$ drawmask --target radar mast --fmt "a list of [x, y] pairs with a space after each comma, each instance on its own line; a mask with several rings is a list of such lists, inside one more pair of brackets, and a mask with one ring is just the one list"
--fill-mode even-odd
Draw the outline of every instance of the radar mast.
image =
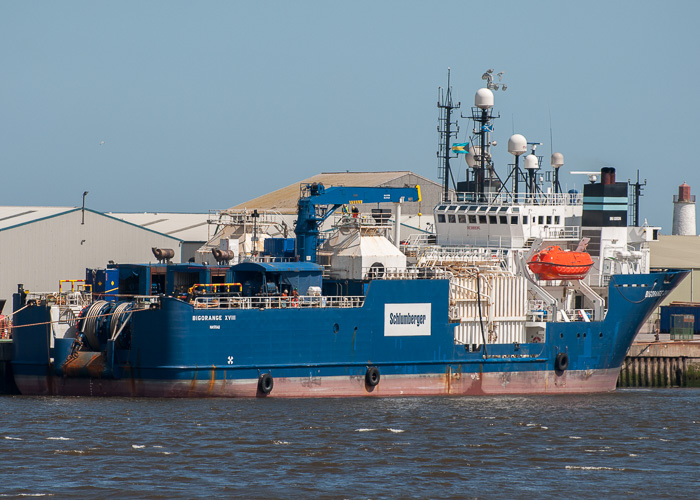
[[440, 110], [438, 126], [438, 131], [440, 135], [439, 149], [437, 155], [439, 160], [438, 171], [438, 179], [443, 180], [444, 189], [443, 196], [443, 201], [449, 200], [449, 184], [451, 179], [454, 187], [454, 181], [450, 166], [450, 159], [458, 157], [451, 154], [450, 141], [452, 137], [456, 138], [459, 131], [459, 127], [456, 121], [452, 122], [452, 110], [460, 108], [461, 103], [459, 102], [455, 105], [452, 100], [450, 80], [450, 69], [448, 66], [448, 75], [447, 88], [438, 87], [438, 99], [437, 106]]

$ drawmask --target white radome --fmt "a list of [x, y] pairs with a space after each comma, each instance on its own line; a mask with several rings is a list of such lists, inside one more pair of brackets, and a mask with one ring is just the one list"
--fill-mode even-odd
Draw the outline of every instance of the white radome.
[[477, 153], [477, 148], [480, 152], [480, 148], [479, 146], [475, 147], [474, 146], [470, 146], [468, 154], [465, 155], [465, 160], [469, 167], [472, 168], [476, 166], [476, 160], [475, 156]]
[[530, 154], [525, 157], [524, 163], [524, 167], [525, 169], [532, 170], [539, 169], [539, 163], [537, 158], [534, 154]]
[[556, 152], [551, 155], [551, 166], [554, 168], [558, 168], [564, 165], [564, 158], [562, 153]]
[[494, 107], [494, 96], [492, 91], [486, 88], [481, 88], [476, 92], [475, 99], [475, 106], [481, 109], [488, 109]]
[[527, 152], [527, 140], [523, 135], [519, 134], [514, 134], [509, 138], [508, 143], [508, 152], [516, 156], [519, 156]]

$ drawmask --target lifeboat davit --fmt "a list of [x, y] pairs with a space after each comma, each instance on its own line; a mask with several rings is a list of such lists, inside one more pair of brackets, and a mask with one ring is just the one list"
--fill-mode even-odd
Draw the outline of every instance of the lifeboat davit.
[[587, 252], [565, 251], [559, 246], [550, 246], [536, 253], [528, 263], [530, 270], [537, 275], [538, 279], [543, 280], [553, 280], [572, 279], [579, 280], [585, 277], [593, 264], [591, 256]]

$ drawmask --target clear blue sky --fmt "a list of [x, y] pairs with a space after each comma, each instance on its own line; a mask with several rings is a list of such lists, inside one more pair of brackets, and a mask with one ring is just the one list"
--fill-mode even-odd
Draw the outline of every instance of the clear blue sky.
[[[673, 195], [684, 180], [700, 195], [697, 143], [700, 94], [697, 89], [700, 75], [700, 1], [604, 1], [390, 2], [370, 1], [332, 2], [22, 1], [0, 2], [0, 157], [3, 205], [80, 205], [83, 191], [88, 189], [87, 207], [103, 211], [197, 211], [226, 208], [323, 171], [410, 170], [434, 180], [437, 175], [437, 86], [445, 86], [447, 67], [451, 67], [454, 94], [467, 114], [486, 68], [504, 71], [508, 92], [496, 92], [496, 110], [502, 114], [495, 127], [497, 169], [504, 179], [509, 159], [505, 145], [513, 131], [544, 143], [540, 150], [549, 166], [551, 117], [555, 150], [565, 154], [563, 182], [569, 189], [585, 181], [567, 172], [616, 166], [618, 181], [636, 177], [637, 168], [648, 181], [640, 215], [670, 234]], [[465, 178], [463, 162], [453, 162], [460, 180]], [[462, 119], [460, 139], [471, 127]]]

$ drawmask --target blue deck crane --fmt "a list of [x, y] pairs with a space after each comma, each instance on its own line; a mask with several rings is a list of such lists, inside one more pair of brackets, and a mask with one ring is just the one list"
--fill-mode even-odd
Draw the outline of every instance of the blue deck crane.
[[[295, 230], [296, 236], [296, 249], [298, 258], [304, 262], [317, 262], [317, 249], [319, 233], [319, 228], [324, 221], [340, 207], [346, 204], [378, 203], [385, 202], [392, 203], [417, 202], [421, 201], [420, 187], [359, 187], [331, 186], [327, 188], [321, 183], [313, 183], [302, 186], [302, 192], [298, 202], [298, 216]], [[328, 210], [322, 213], [318, 210], [318, 206], [329, 206]]]

